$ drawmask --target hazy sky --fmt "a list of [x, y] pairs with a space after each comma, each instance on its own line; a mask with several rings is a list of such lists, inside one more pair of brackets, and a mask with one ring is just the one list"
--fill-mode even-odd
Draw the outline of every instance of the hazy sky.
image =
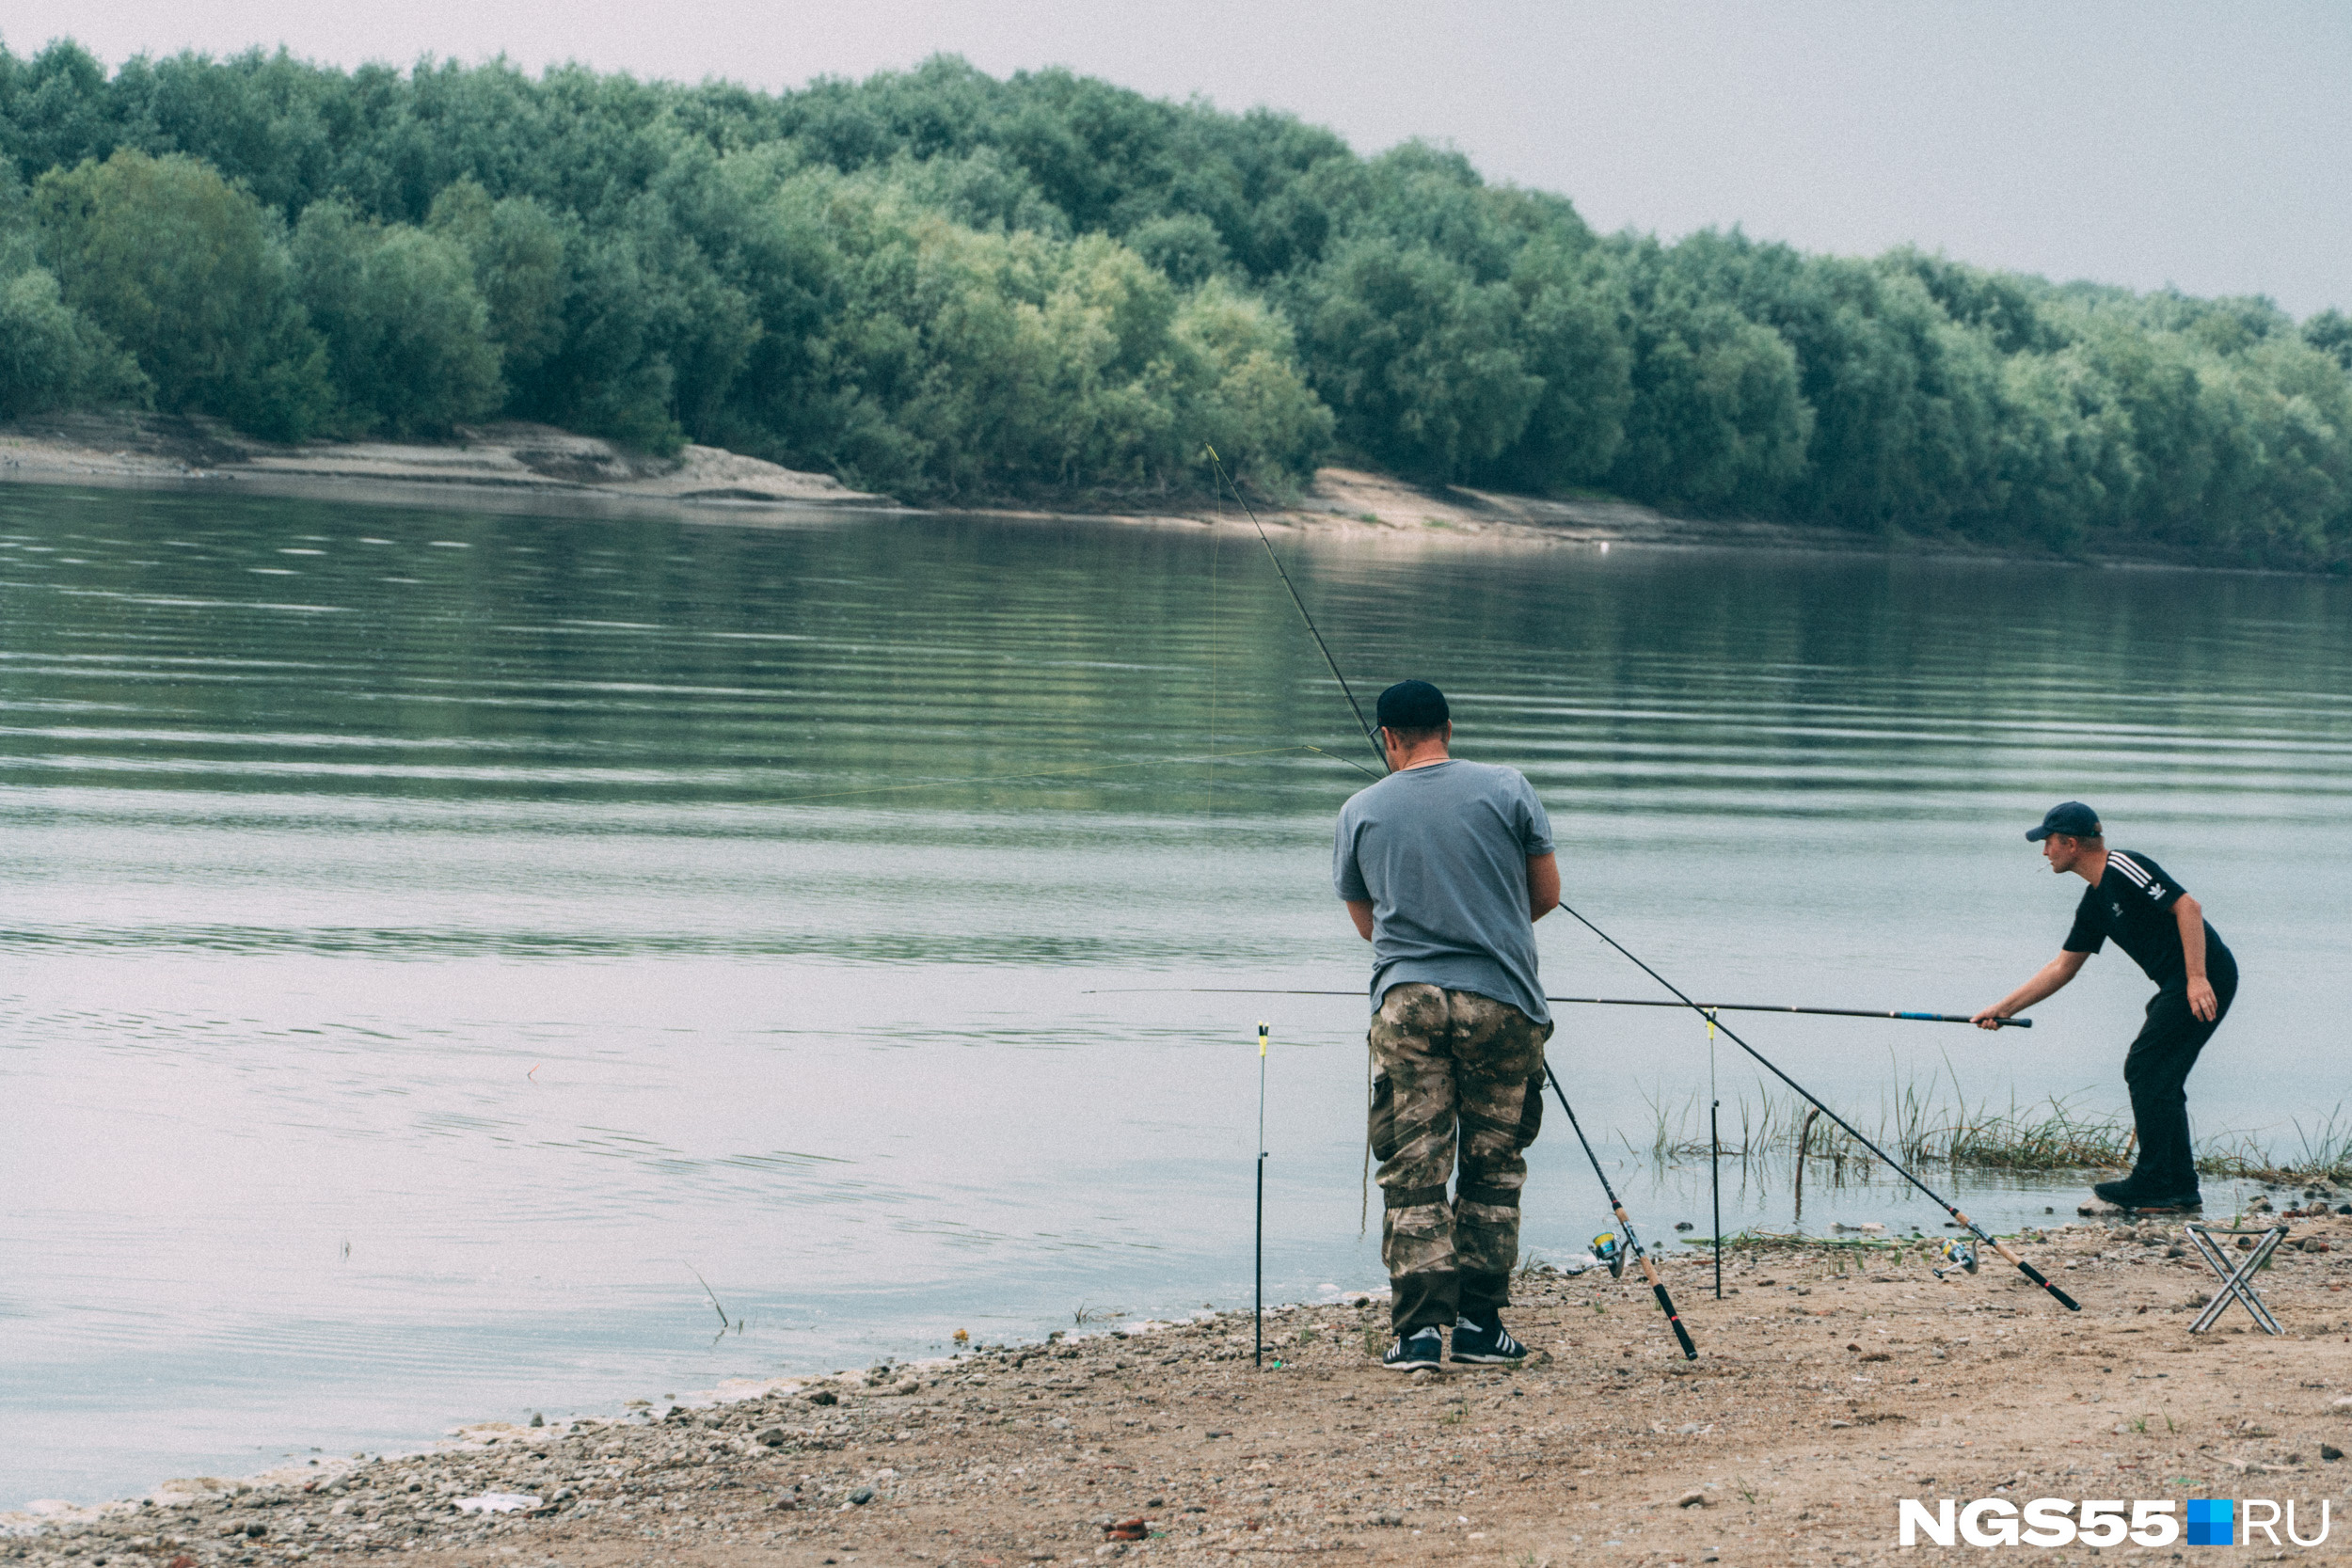
[[277, 45], [335, 63], [503, 54], [531, 68], [564, 59], [689, 81], [714, 74], [769, 88], [908, 65], [933, 52], [957, 52], [993, 73], [1058, 63], [1160, 96], [1203, 95], [1228, 109], [1268, 103], [1337, 129], [1366, 151], [1415, 135], [1454, 143], [1491, 178], [1565, 192], [1597, 228], [1635, 227], [1671, 236], [1714, 223], [1821, 250], [1868, 253], [1907, 241], [1990, 265], [2202, 293], [2266, 293], [2299, 315], [2352, 297], [2352, 4], [2125, 4], [1595, 3], [1242, 3], [1238, 0], [821, 0], [768, 6], [735, 0], [431, 0], [353, 9], [294, 0], [79, 0], [74, 6], [0, 0], [0, 37], [20, 55], [69, 31], [111, 64], [134, 53]]

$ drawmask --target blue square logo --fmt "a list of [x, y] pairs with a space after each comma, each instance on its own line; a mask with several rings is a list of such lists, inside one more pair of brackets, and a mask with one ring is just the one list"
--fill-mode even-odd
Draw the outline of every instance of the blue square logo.
[[2233, 1499], [2188, 1498], [2185, 1504], [2185, 1544], [2193, 1545], [2233, 1545]]

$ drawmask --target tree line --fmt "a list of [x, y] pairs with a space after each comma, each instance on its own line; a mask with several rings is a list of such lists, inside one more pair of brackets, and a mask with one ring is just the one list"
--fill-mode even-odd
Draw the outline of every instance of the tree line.
[[1593, 232], [1565, 198], [1486, 182], [1461, 155], [1412, 143], [1371, 158], [1289, 115], [1168, 103], [1058, 71], [994, 79], [957, 59], [776, 95], [559, 68], [534, 79], [503, 64], [326, 69], [278, 54], [134, 59], [112, 72], [71, 41], [22, 58], [0, 47], [0, 416], [115, 404], [213, 415], [263, 437], [428, 434], [495, 416], [545, 420], [662, 451], [697, 439], [923, 500], [1047, 493], [1139, 496], [1200, 486], [1201, 445], [1278, 493], [1338, 456], [1438, 482], [1549, 493], [1606, 492], [1673, 509], [2072, 549], [2125, 540], [2237, 560], [2342, 564], [2352, 546], [2352, 322], [2333, 309], [2298, 323], [2267, 301], [2054, 283], [1904, 249], [1868, 260], [1817, 256], [1717, 230], [1676, 242]]

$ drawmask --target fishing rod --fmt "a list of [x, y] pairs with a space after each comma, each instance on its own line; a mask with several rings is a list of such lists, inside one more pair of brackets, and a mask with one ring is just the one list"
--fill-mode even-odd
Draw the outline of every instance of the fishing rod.
[[1627, 1243], [1652, 1290], [1656, 1300], [1670, 1323], [1687, 1360], [1696, 1360], [1698, 1352], [1646, 1250], [1643, 1246], [1621, 1202], [1585, 1135], [1550, 1064], [1547, 1061], [1544, 1071], [1604, 1191]]
[[[1717, 1022], [1724, 1035], [1907, 1181], [2069, 1310], [2080, 1311], [2080, 1304], [2009, 1246], [1925, 1183], [1906, 1166], [1898, 1162], [1729, 1027]], [[1602, 941], [1669, 991], [1685, 1006], [1706, 1017], [1708, 1008], [1691, 1000], [1686, 994], [1565, 901], [1558, 906]]]
[[1255, 1328], [1254, 1365], [1262, 1367], [1263, 1360], [1263, 1272], [1265, 1163], [1267, 1158], [1264, 1130], [1269, 1025], [1262, 1021], [1258, 1025], [1257, 1042], [1260, 1066], [1259, 1146], [1256, 1162], [1256, 1226], [1255, 1229], [1253, 1318]]
[[[1329, 648], [1275, 551], [1261, 523], [1211, 447], [1204, 446], [1204, 451], [1253, 525], [1271, 562], [1364, 731], [1386, 767], [1389, 757], [1375, 728], [1370, 724]], [[1612, 1209], [1688, 1359], [1696, 1359], [1696, 1350], [1646, 1252], [1641, 1246], [1623, 1208], [1582, 1132], [1555, 1074], [1547, 1062], [1546, 1073], [1610, 1200]]]
[[[1728, 1026], [1720, 1024], [1725, 1037], [1737, 1044], [1755, 1060], [1823, 1114], [1858, 1143], [1947, 1212], [1958, 1223], [2071, 1311], [2080, 1311], [2079, 1303], [2038, 1271], [2033, 1265], [1923, 1181], [1906, 1166], [1892, 1158], [1831, 1108], [1796, 1081]], [[1558, 901], [1557, 906], [1666, 990], [1684, 1006], [1706, 1018], [1709, 1008], [1696, 1002], [1565, 901]], [[1339, 678], [1360, 722], [1362, 715], [1327, 643], [1293, 587], [1290, 594], [1307, 622], [1308, 627], [1335, 676]], [[1254, 524], [1258, 521], [1210, 448], [1208, 455]], [[1291, 583], [1260, 524], [1257, 531], [1287, 588]], [[1368, 737], [1373, 733], [1367, 725]]]
[[1389, 760], [1377, 728], [1369, 720], [1276, 552], [1263, 526], [1211, 446], [1204, 444], [1204, 451], [1226, 487], [1230, 489], [1251, 522], [1269, 559], [1352, 709], [1360, 729], [1386, 769]]
[[[1547, 1002], [1681, 1007], [1704, 1016], [1747, 1053], [1980, 1240], [2070, 1310], [2080, 1310], [2079, 1304], [2006, 1244], [1920, 1180], [1736, 1033], [1710, 1016], [1723, 1009], [1959, 1022], [1973, 1022], [1960, 1015], [1696, 1003], [1565, 901], [1557, 906], [1670, 991], [1677, 1000], [1549, 997]], [[1123, 988], [1132, 990], [1170, 990], [1204, 993], [1359, 996], [1359, 990], [1265, 990], [1236, 988]], [[2007, 1019], [1998, 1021], [2001, 1026], [2031, 1027], [2031, 1020]]]
[[[1689, 1004], [1669, 999], [1546, 996], [1545, 1001], [1557, 1004], [1673, 1008], [1679, 1010], [1695, 1006], [1705, 1012], [1743, 1011], [1921, 1022], [1969, 1023], [1975, 1022], [1970, 1016], [1914, 1011], [1715, 1003]], [[1254, 988], [1108, 988], [1083, 994], [1163, 992], [1168, 993], [1336, 996], [1362, 994], [1355, 990], [1268, 989]], [[2033, 1020], [2021, 1018], [1995, 1019], [1996, 1027], [2032, 1028]]]

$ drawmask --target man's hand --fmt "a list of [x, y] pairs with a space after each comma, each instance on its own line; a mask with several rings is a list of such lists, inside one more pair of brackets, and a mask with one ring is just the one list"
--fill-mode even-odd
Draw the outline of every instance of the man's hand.
[[2181, 937], [2186, 977], [2185, 993], [2193, 1016], [2201, 1022], [2212, 1022], [2217, 1017], [2218, 1004], [2205, 973], [2206, 951], [2204, 923], [2201, 905], [2193, 896], [2184, 894], [2176, 901], [2173, 907]]
[[2212, 1022], [2217, 1017], [2218, 1006], [2217, 996], [2208, 979], [2201, 974], [2188, 978], [2186, 985], [2186, 998], [2193, 1016], [2202, 1022]]
[[1982, 1030], [1997, 1030], [2001, 1025], [2000, 1021], [2012, 1017], [2061, 989], [2074, 977], [2090, 955], [2081, 952], [2062, 950], [2058, 956], [2045, 965], [2028, 981], [1999, 1002], [1972, 1015], [1970, 1021]]

